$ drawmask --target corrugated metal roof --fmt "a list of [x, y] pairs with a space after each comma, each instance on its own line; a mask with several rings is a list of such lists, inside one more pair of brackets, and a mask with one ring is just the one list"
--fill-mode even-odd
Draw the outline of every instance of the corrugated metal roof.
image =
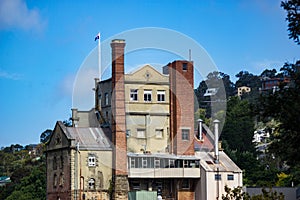
[[197, 157], [200, 159], [200, 163], [203, 168], [207, 171], [215, 171], [232, 172], [242, 172], [242, 171], [223, 151], [220, 151], [219, 154], [219, 164], [216, 164], [214, 161], [214, 153], [212, 152], [196, 152], [195, 155]]
[[112, 146], [110, 142], [103, 132], [102, 128], [88, 127], [67, 127], [66, 132], [66, 136], [70, 139], [75, 140], [76, 143], [79, 142], [79, 151], [80, 149], [99, 150], [111, 150]]

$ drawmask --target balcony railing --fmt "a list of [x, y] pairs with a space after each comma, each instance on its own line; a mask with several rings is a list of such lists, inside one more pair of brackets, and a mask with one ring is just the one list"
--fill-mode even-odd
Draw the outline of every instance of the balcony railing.
[[200, 172], [199, 159], [192, 156], [186, 156], [162, 155], [158, 155], [132, 154], [128, 156], [128, 174], [129, 178], [200, 178]]

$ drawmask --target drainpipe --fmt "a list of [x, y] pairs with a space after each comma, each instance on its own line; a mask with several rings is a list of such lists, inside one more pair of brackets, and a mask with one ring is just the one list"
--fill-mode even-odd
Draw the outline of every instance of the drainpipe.
[[202, 119], [198, 119], [198, 126], [199, 126], [198, 130], [198, 134], [199, 140], [203, 140], [202, 130], [202, 126], [203, 120]]
[[218, 146], [219, 134], [219, 129], [218, 131], [220, 121], [216, 119], [216, 120], [213, 121], [214, 125], [214, 129], [215, 135], [214, 142], [215, 158], [215, 163], [218, 164], [219, 162], [219, 150]]

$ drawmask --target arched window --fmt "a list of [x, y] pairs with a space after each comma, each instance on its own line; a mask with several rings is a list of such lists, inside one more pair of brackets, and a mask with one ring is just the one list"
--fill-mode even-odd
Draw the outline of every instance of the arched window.
[[64, 174], [62, 171], [59, 178], [59, 184], [62, 188], [64, 184]]
[[96, 179], [92, 178], [88, 181], [89, 187], [90, 190], [94, 190], [95, 188], [95, 180]]
[[57, 159], [56, 154], [53, 159], [53, 170], [56, 170], [57, 168]]
[[56, 187], [57, 185], [58, 179], [57, 181], [57, 176], [58, 175], [54, 174], [53, 181], [53, 186]]

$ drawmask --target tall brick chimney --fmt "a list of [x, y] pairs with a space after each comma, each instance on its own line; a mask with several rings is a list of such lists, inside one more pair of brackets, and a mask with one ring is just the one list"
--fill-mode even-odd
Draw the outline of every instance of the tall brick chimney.
[[113, 160], [114, 190], [113, 199], [128, 199], [128, 184], [127, 161], [127, 150], [126, 135], [125, 112], [125, 104], [124, 71], [124, 54], [125, 40], [116, 39], [111, 41], [112, 55], [112, 100], [111, 104], [112, 114], [112, 140], [114, 145]]
[[194, 155], [194, 69], [192, 61], [179, 60], [168, 64], [164, 69], [164, 73], [169, 73], [170, 91], [170, 140], [171, 142], [170, 147], [171, 153], [178, 155]]

